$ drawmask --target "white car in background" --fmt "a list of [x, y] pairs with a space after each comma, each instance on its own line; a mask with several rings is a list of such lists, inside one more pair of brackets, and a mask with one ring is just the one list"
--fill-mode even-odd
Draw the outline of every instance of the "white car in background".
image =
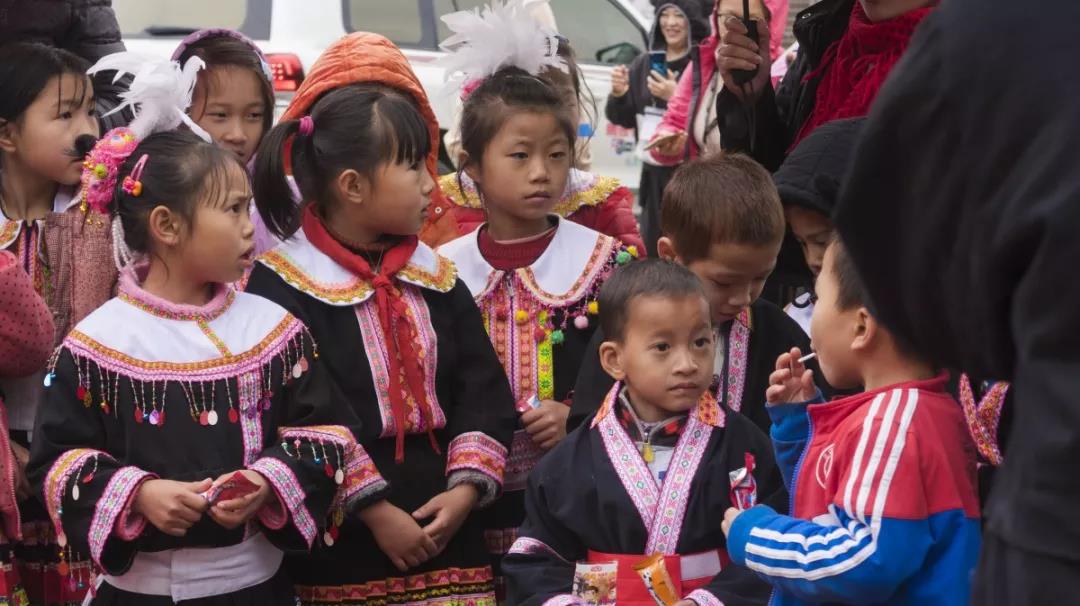
[[[437, 45], [449, 35], [438, 16], [483, 5], [486, 0], [183, 0], [112, 0], [128, 50], [155, 56], [170, 56], [182, 38], [193, 31], [213, 26], [237, 29], [256, 41], [267, 55], [274, 75], [278, 116], [284, 110], [307, 71], [330, 43], [352, 31], [371, 31], [388, 37], [403, 50], [427, 93], [444, 132], [453, 114], [453, 97], [443, 93], [445, 71], [436, 63], [444, 54]], [[575, 49], [595, 103], [589, 123], [582, 130], [592, 132], [593, 172], [618, 178], [634, 190], [638, 184], [641, 163], [634, 153], [633, 132], [608, 123], [602, 111], [610, 90], [610, 76], [613, 65], [626, 64], [646, 48], [648, 21], [633, 5], [633, 0], [550, 0], [560, 34], [568, 38]], [[444, 150], [441, 165], [444, 171], [450, 170]]]

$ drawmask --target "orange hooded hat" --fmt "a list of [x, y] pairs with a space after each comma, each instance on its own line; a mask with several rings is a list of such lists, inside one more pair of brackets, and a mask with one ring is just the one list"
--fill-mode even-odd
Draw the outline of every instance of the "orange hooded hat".
[[381, 35], [356, 31], [336, 41], [328, 47], [314, 64], [282, 117], [282, 121], [298, 119], [308, 114], [314, 104], [324, 93], [346, 85], [367, 82], [381, 83], [411, 95], [415, 100], [429, 127], [432, 146], [426, 163], [429, 173], [436, 182], [431, 197], [428, 219], [420, 234], [421, 241], [434, 245], [457, 237], [457, 227], [450, 211], [452, 204], [443, 194], [438, 185], [437, 164], [439, 144], [439, 130], [437, 121], [424, 90], [403, 53], [389, 40]]

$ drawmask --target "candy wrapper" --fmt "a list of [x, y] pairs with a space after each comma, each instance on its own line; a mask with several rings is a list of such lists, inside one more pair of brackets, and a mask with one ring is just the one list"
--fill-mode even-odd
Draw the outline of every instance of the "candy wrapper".
[[658, 606], [674, 606], [680, 599], [673, 582], [664, 563], [664, 556], [660, 554], [655, 554], [633, 565], [635, 570], [641, 578], [647, 590]]
[[576, 565], [572, 592], [573, 596], [581, 599], [587, 604], [597, 606], [616, 606], [616, 587], [618, 566], [617, 562], [606, 562], [604, 563], [580, 563]]
[[535, 394], [526, 400], [518, 402], [516, 406], [517, 411], [522, 414], [529, 411], [540, 407], [541, 402]]
[[752, 453], [745, 453], [744, 457], [745, 467], [729, 472], [730, 488], [730, 497], [732, 506], [741, 511], [751, 508], [756, 504], [757, 490], [756, 481], [753, 475], [755, 460]]

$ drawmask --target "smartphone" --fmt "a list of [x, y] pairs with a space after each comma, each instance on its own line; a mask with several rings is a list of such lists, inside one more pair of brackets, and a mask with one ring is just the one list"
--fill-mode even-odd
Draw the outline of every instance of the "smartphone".
[[668, 74], [668, 66], [666, 56], [666, 51], [650, 51], [649, 55], [651, 72], [657, 72], [662, 76], [666, 78]]
[[[758, 40], [758, 23], [750, 18], [750, 4], [749, 0], [743, 0], [743, 15], [741, 20], [746, 28], [750, 39], [756, 41]], [[741, 85], [752, 81], [756, 76], [758, 72], [755, 70], [732, 70], [732, 77], [736, 83]]]
[[681, 134], [678, 132], [674, 132], [658, 137], [647, 144], [644, 148], [646, 152], [675, 139]]

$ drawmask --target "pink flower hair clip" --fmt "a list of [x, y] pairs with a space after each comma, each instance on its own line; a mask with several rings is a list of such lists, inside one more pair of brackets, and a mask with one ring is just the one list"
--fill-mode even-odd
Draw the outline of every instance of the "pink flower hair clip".
[[84, 161], [81, 179], [82, 187], [82, 208], [84, 212], [89, 208], [101, 214], [107, 214], [116, 186], [119, 169], [137, 146], [139, 141], [136, 135], [130, 128], [119, 127], [110, 131], [98, 142]]
[[148, 154], [143, 154], [139, 159], [129, 175], [125, 177], [121, 185], [121, 189], [126, 193], [134, 197], [141, 196], [143, 186], [141, 180], [142, 173], [148, 160]]

